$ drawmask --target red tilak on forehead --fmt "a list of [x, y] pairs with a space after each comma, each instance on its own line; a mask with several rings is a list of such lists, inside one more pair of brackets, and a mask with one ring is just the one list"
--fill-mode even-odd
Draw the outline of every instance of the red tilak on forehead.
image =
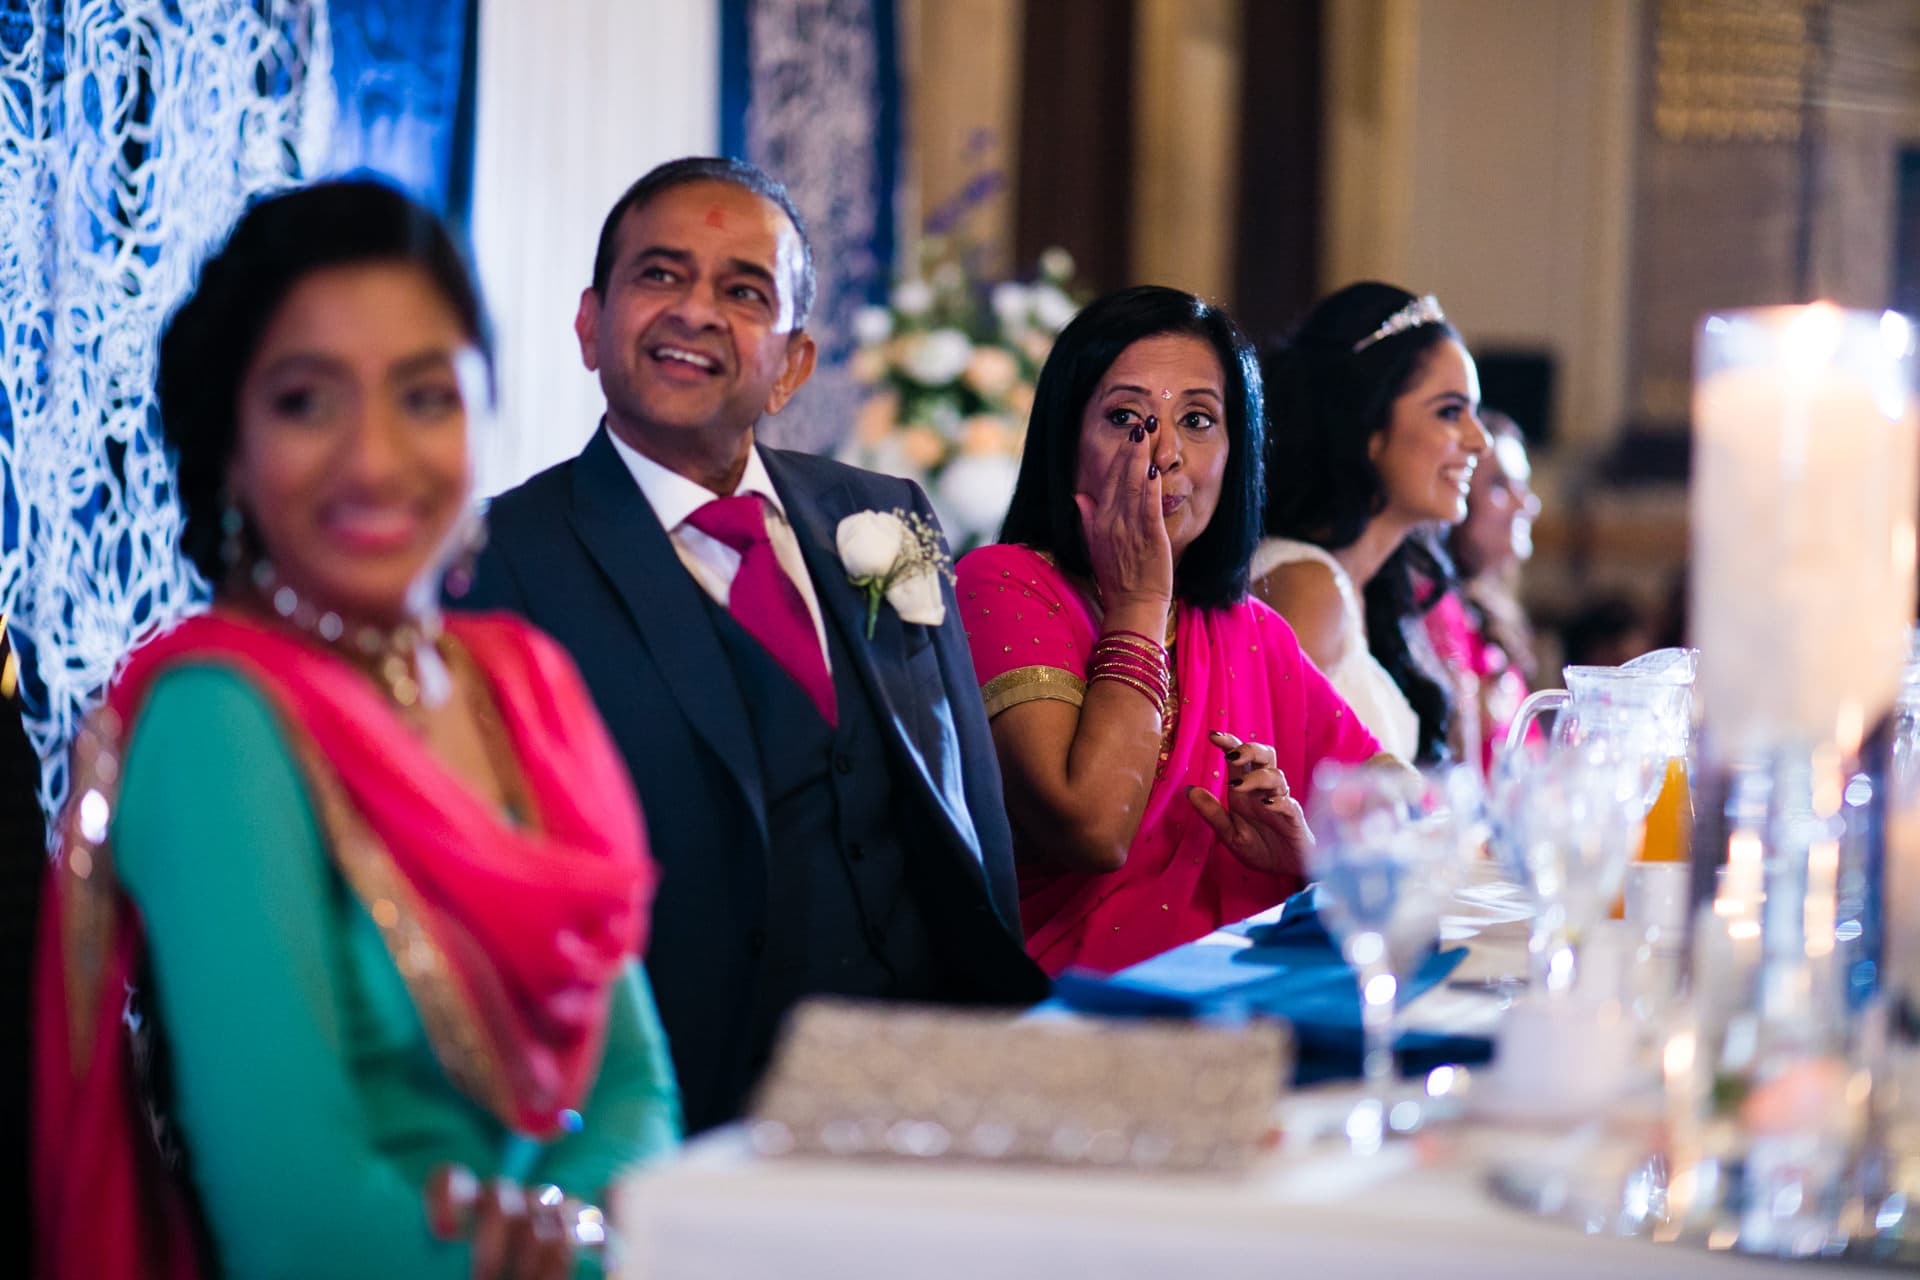
[[718, 229], [725, 229], [725, 217], [723, 211], [718, 207], [713, 207], [706, 213], [705, 224]]

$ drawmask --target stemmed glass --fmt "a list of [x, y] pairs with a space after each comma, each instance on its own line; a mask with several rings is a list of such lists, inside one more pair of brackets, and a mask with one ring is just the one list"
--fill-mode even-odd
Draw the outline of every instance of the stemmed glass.
[[1655, 756], [1618, 737], [1599, 735], [1576, 741], [1557, 741], [1537, 755], [1522, 751], [1509, 752], [1497, 767], [1490, 797], [1491, 845], [1507, 875], [1530, 892], [1535, 907], [1529, 949], [1532, 986], [1538, 991], [1565, 995], [1576, 986], [1579, 944], [1619, 894], [1626, 868], [1638, 844], [1651, 796]]
[[1438, 943], [1441, 916], [1463, 882], [1479, 828], [1478, 782], [1465, 767], [1420, 774], [1397, 763], [1349, 766], [1323, 762], [1314, 775], [1307, 816], [1316, 841], [1309, 854], [1309, 869], [1318, 883], [1315, 902], [1319, 914], [1355, 973], [1360, 992], [1365, 1098], [1347, 1119], [1347, 1135], [1355, 1151], [1377, 1151], [1386, 1133], [1393, 1079], [1398, 994]]

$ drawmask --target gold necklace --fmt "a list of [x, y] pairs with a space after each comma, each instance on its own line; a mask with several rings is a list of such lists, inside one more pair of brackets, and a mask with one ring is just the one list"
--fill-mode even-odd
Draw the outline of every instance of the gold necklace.
[[443, 631], [438, 611], [431, 610], [391, 628], [367, 623], [350, 624], [337, 612], [316, 606], [280, 577], [270, 561], [256, 561], [250, 577], [258, 598], [276, 617], [318, 641], [368, 675], [397, 709], [411, 713], [425, 701], [436, 704], [445, 698], [449, 676], [438, 649]]

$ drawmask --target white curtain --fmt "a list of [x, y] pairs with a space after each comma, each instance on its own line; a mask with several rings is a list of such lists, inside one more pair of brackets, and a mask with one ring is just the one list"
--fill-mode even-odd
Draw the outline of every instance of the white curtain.
[[660, 161], [688, 154], [712, 154], [719, 144], [719, 0], [494, 0], [482, 4], [478, 75], [473, 240], [478, 271], [496, 327], [500, 387], [499, 414], [475, 443], [481, 493], [491, 495], [580, 450], [604, 407], [597, 382], [582, 366], [571, 326], [581, 290], [589, 283], [598, 228], [612, 204], [631, 182]]

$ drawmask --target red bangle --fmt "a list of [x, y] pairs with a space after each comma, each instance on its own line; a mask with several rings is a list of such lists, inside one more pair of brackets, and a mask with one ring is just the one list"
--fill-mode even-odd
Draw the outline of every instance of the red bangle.
[[1099, 658], [1105, 654], [1125, 654], [1143, 662], [1147, 662], [1164, 670], [1167, 665], [1167, 651], [1158, 645], [1141, 645], [1130, 639], [1118, 639], [1112, 635], [1102, 635], [1092, 648], [1092, 657]]
[[1102, 663], [1096, 665], [1088, 677], [1088, 684], [1103, 678], [1121, 679], [1149, 692], [1160, 704], [1164, 705], [1170, 693], [1168, 682], [1162, 675], [1112, 663]]
[[1126, 645], [1135, 649], [1147, 649], [1164, 654], [1167, 648], [1150, 635], [1140, 635], [1139, 631], [1127, 631], [1115, 628], [1110, 631], [1102, 631], [1099, 642], [1103, 645]]
[[1105, 631], [1101, 639], [1120, 637], [1132, 637], [1156, 649], [1165, 649], [1162, 641], [1135, 631], [1115, 628]]
[[1165, 716], [1166, 694], [1158, 694], [1143, 683], [1127, 675], [1109, 671], [1095, 673], [1088, 681], [1089, 686], [1102, 680], [1106, 680], [1121, 683], [1138, 691], [1154, 705], [1158, 715]]
[[1105, 674], [1114, 674], [1125, 675], [1141, 681], [1165, 694], [1168, 684], [1165, 673], [1139, 665], [1109, 660], [1095, 663], [1090, 673], [1090, 679]]

